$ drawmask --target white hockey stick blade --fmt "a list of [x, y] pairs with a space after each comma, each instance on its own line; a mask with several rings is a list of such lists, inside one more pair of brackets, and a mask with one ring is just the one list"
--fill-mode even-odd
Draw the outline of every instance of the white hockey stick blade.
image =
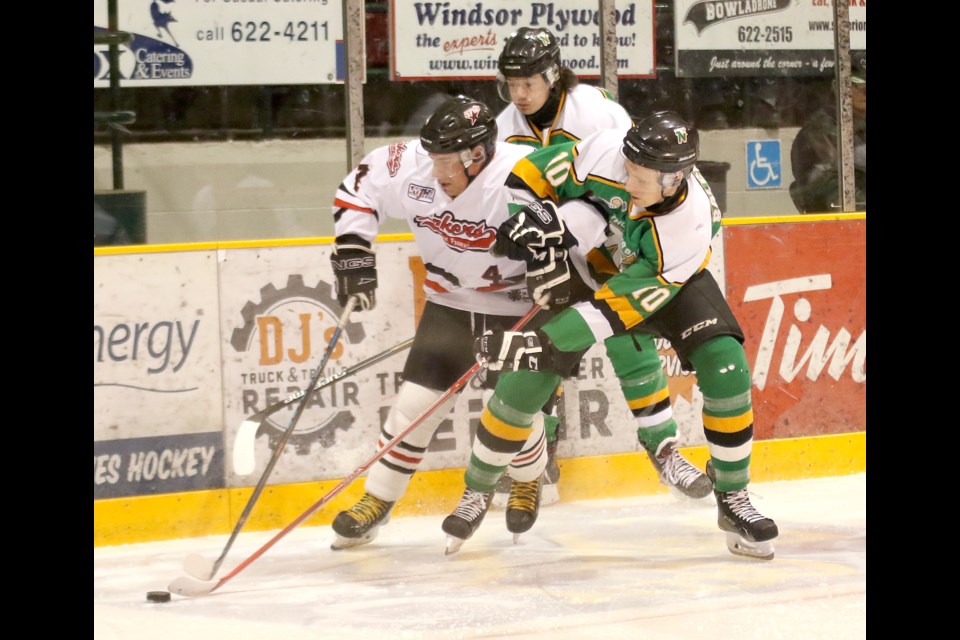
[[172, 593], [188, 597], [198, 597], [208, 595], [218, 585], [217, 581], [204, 581], [198, 580], [189, 576], [182, 576], [172, 580], [168, 586], [168, 590]]
[[232, 459], [234, 473], [241, 476], [248, 475], [254, 471], [255, 467], [255, 442], [260, 423], [248, 420], [244, 420], [238, 430], [234, 443]]
[[213, 579], [214, 569], [214, 563], [206, 558], [198, 554], [189, 554], [184, 560], [183, 565], [184, 571], [190, 576], [199, 580], [208, 581]]
[[[255, 443], [258, 431], [267, 418], [285, 407], [289, 407], [296, 401], [303, 397], [305, 390], [298, 390], [280, 401], [248, 417], [241, 423], [234, 441], [232, 457], [233, 472], [238, 475], [248, 475], [255, 470]], [[358, 372], [410, 347], [415, 339], [411, 338], [401, 343], [337, 373], [317, 381], [313, 386], [314, 390], [320, 389], [348, 376]]]

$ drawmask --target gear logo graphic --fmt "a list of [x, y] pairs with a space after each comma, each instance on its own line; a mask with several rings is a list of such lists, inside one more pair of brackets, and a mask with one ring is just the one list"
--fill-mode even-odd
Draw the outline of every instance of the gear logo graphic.
[[[281, 360], [293, 349], [285, 349], [275, 356], [277, 367], [272, 369], [261, 364], [265, 347], [271, 343], [263, 333], [267, 326], [293, 334], [303, 334], [302, 325], [293, 326], [295, 319], [308, 316], [311, 320], [319, 315], [328, 324], [334, 325], [341, 312], [329, 283], [321, 281], [314, 287], [307, 286], [301, 274], [290, 274], [284, 288], [268, 284], [260, 288], [260, 302], [247, 301], [240, 313], [245, 324], [234, 329], [229, 343], [237, 353], [259, 354], [255, 373], [242, 373], [244, 411], [250, 413], [249, 398], [256, 398], [256, 411], [290, 393], [303, 389], [310, 381], [311, 367], [316, 365], [316, 357], [325, 350], [332, 328], [324, 332], [321, 340], [305, 338], [310, 346], [309, 353], [300, 353], [300, 365]], [[294, 431], [288, 440], [298, 455], [309, 455], [315, 443], [326, 449], [336, 444], [336, 431], [349, 429], [355, 421], [353, 412], [337, 407], [336, 384], [312, 394]], [[255, 437], [268, 436], [270, 449], [275, 450], [287, 427], [294, 405], [262, 421]], [[349, 321], [344, 329], [338, 345], [360, 344], [367, 336], [361, 323]], [[269, 386], [281, 386], [282, 390], [276, 400], [265, 400]]]

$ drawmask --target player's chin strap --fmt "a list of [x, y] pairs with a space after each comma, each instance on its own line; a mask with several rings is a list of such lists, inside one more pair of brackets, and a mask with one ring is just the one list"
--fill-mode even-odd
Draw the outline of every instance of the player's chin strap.
[[[480, 172], [484, 169], [490, 158], [489, 158], [483, 145], [480, 145], [480, 152], [479, 157], [475, 158], [472, 157], [468, 159], [469, 163], [465, 162], [463, 163], [464, 167], [464, 173], [468, 181], [468, 186], [478, 177]], [[477, 163], [480, 163], [477, 173], [471, 176], [469, 172], [469, 167]]]

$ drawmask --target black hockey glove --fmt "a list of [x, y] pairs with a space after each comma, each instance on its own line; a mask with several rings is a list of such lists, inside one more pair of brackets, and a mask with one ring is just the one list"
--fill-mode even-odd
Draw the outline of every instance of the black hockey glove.
[[571, 301], [571, 273], [566, 250], [550, 248], [538, 253], [536, 258], [528, 263], [526, 275], [526, 282], [529, 296], [537, 304], [542, 304], [544, 309], [554, 308], [559, 309], [568, 305]]
[[360, 310], [372, 310], [376, 305], [375, 293], [377, 282], [376, 258], [368, 243], [358, 239], [351, 240], [344, 238], [337, 241], [334, 245], [331, 259], [335, 280], [337, 299], [341, 306], [345, 307], [350, 296], [357, 296]]
[[495, 242], [491, 250], [494, 255], [508, 257], [512, 259], [529, 261], [531, 254], [551, 248], [569, 248], [577, 244], [576, 240], [566, 228], [558, 212], [557, 206], [550, 200], [540, 201], [535, 200], [500, 225]]
[[488, 331], [475, 340], [474, 348], [478, 361], [486, 364], [488, 369], [494, 371], [514, 371], [520, 369], [535, 371], [551, 371], [550, 341], [548, 336], [540, 331], [516, 332]]

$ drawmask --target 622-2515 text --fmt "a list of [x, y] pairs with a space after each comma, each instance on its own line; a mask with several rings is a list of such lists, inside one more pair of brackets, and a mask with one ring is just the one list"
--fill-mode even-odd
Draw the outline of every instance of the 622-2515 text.
[[742, 26], [738, 28], [738, 40], [742, 43], [775, 43], [782, 42], [787, 43], [792, 42], [792, 27], [788, 26], [767, 26], [762, 28], [758, 26]]

